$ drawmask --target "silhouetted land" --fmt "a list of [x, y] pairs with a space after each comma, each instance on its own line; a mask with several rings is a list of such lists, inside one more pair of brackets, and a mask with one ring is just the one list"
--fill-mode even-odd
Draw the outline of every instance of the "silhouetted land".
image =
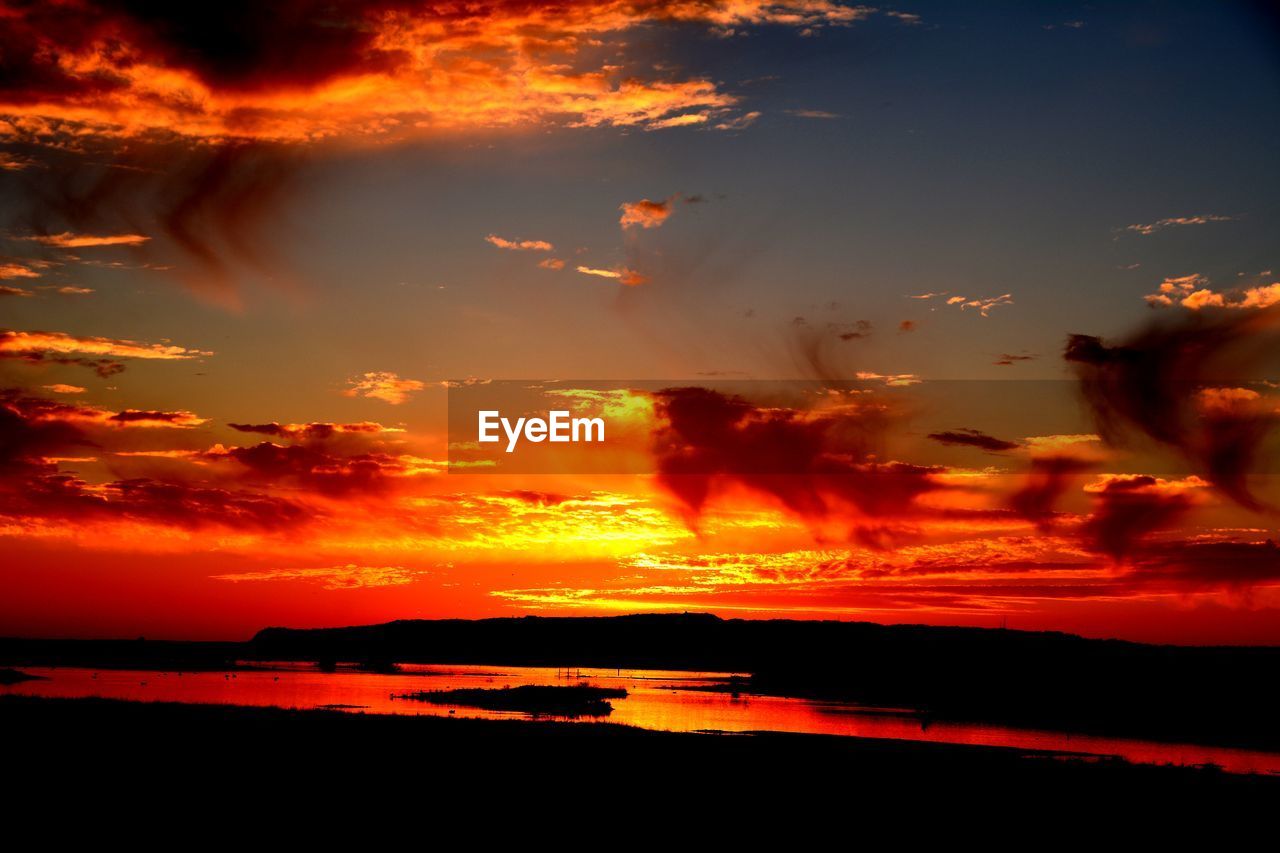
[[[921, 808], [929, 805], [923, 798], [979, 791], [990, 807], [1008, 806], [1006, 795], [1088, 794], [1091, 802], [1102, 804], [1190, 791], [1198, 795], [1260, 793], [1272, 801], [1280, 789], [1277, 778], [1226, 774], [1210, 769], [1132, 765], [1117, 759], [1086, 760], [1011, 749], [826, 736], [779, 734], [731, 735], [656, 732], [605, 723], [568, 723], [387, 715], [85, 699], [67, 700], [0, 696], [0, 730], [22, 735], [11, 739], [10, 756], [24, 760], [29, 749], [37, 760], [22, 765], [24, 778], [38, 785], [47, 776], [61, 796], [70, 785], [128, 791], [131, 798], [151, 788], [195, 797], [198, 786], [227, 773], [238, 804], [280, 805], [303, 791], [317, 791], [312, 818], [369, 788], [410, 790], [420, 798], [422, 785], [446, 783], [482, 807], [540, 795], [553, 797], [569, 809], [587, 795], [613, 803], [614, 814], [658, 818], [691, 808], [705, 817], [708, 803], [723, 797], [736, 807], [717, 819], [754, 824], [790, 800], [807, 806], [792, 815], [810, 825], [821, 802], [834, 802], [842, 820], [859, 804], [851, 795], [876, 791]], [[636, 794], [663, 807], [660, 812], [633, 812]], [[1070, 799], [1055, 803], [1056, 815]]]
[[374, 626], [302, 630], [269, 627], [246, 644], [0, 640], [0, 664], [66, 664], [174, 669], [221, 668], [236, 660], [354, 661], [378, 669], [395, 662], [456, 663], [727, 671], [750, 674], [735, 690], [915, 708], [937, 719], [979, 720], [1073, 731], [1280, 750], [1280, 692], [1274, 675], [1280, 670], [1280, 648], [1159, 646], [1109, 640], [1090, 640], [1062, 633], [794, 620], [725, 620], [702, 614], [569, 618], [532, 617], [478, 620], [400, 621]]
[[425, 702], [442, 705], [457, 705], [491, 710], [523, 712], [529, 714], [567, 717], [588, 716], [606, 716], [614, 710], [607, 700], [612, 698], [623, 699], [629, 694], [623, 688], [603, 688], [585, 685], [557, 686], [523, 685], [512, 688], [467, 688], [431, 691], [418, 691], [394, 696], [394, 698]]
[[0, 668], [0, 685], [11, 685], [33, 680], [39, 680], [43, 677], [28, 674], [21, 671], [9, 668]]

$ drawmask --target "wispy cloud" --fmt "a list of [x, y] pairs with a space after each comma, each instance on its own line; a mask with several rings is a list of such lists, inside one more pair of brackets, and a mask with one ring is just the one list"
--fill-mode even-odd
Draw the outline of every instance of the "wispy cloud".
[[126, 358], [169, 360], [189, 359], [211, 356], [213, 352], [191, 349], [167, 343], [149, 344], [128, 340], [99, 337], [82, 337], [59, 332], [0, 330], [0, 354], [39, 353], [71, 354], [75, 353]]
[[422, 381], [402, 378], [392, 372], [367, 372], [349, 382], [350, 388], [343, 392], [345, 396], [377, 399], [395, 406], [404, 403], [412, 393], [422, 390], [426, 386]]
[[647, 277], [635, 271], [625, 267], [610, 269], [595, 268], [584, 266], [577, 266], [576, 269], [579, 273], [616, 280], [627, 286], [638, 286], [647, 283]]
[[25, 265], [13, 263], [0, 263], [0, 280], [6, 280], [22, 278], [39, 278], [41, 273]]
[[145, 235], [133, 234], [104, 235], [100, 236], [64, 232], [53, 235], [40, 235], [21, 237], [17, 239], [57, 248], [82, 248], [112, 246], [137, 246], [148, 242], [151, 238]]
[[402, 566], [364, 566], [349, 564], [339, 566], [315, 568], [284, 568], [259, 571], [212, 575], [211, 579], [230, 582], [260, 582], [297, 581], [319, 584], [326, 590], [343, 590], [401, 585], [412, 583], [420, 572], [408, 569]]
[[840, 114], [823, 110], [813, 109], [795, 109], [785, 111], [790, 115], [803, 118], [827, 120], [841, 118]]
[[555, 248], [550, 242], [539, 240], [510, 240], [490, 233], [484, 240], [498, 248], [515, 251], [551, 251]]
[[1164, 218], [1151, 223], [1143, 224], [1134, 224], [1126, 226], [1120, 230], [1133, 232], [1145, 235], [1150, 235], [1171, 227], [1199, 225], [1217, 222], [1235, 221], [1235, 217], [1222, 215], [1198, 215], [1193, 216]]

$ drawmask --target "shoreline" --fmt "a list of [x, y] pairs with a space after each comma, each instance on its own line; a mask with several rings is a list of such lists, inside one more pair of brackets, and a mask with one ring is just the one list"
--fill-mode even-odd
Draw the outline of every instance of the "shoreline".
[[[1280, 792], [1280, 776], [1227, 773], [1217, 768], [1136, 764], [1117, 758], [1003, 747], [917, 742], [818, 734], [663, 732], [606, 722], [571, 722], [390, 715], [355, 712], [95, 699], [55, 699], [0, 695], [0, 730], [22, 733], [21, 743], [8, 743], [7, 752], [17, 757], [27, 747], [60, 762], [68, 772], [104, 766], [104, 759], [126, 756], [135, 773], [170, 773], [235, 756], [245, 772], [304, 777], [318, 761], [334, 772], [376, 773], [401, 763], [408, 752], [454, 772], [481, 772], [498, 764], [542, 769], [551, 781], [595, 766], [601, 773], [633, 769], [713, 768], [726, 779], [759, 779], [761, 773], [790, 773], [839, 768], [845, 786], [909, 783], [930, 786], [970, 785], [974, 780], [1015, 791], [1024, 786], [1126, 790], [1137, 784], [1147, 788]], [[175, 754], [169, 744], [194, 732], [200, 735]]]

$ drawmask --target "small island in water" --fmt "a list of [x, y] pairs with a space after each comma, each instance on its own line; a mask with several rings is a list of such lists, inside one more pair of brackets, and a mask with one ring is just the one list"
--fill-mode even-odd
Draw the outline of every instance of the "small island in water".
[[498, 688], [470, 688], [416, 692], [393, 695], [393, 698], [425, 702], [442, 705], [456, 705], [496, 711], [521, 712], [539, 716], [575, 717], [586, 716], [607, 716], [614, 710], [608, 700], [627, 698], [627, 690], [620, 688], [603, 688], [583, 684], [572, 686], [552, 686], [532, 685]]

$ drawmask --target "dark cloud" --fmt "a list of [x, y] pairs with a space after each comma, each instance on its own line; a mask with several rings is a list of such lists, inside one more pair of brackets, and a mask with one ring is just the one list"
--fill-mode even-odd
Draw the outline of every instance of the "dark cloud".
[[101, 378], [108, 378], [123, 372], [126, 368], [124, 362], [113, 359], [69, 356], [56, 356], [48, 353], [31, 351], [33, 352], [0, 352], [0, 359], [16, 360], [32, 364], [44, 364], [83, 367], [92, 370]]
[[1260, 448], [1277, 420], [1274, 411], [1262, 406], [1202, 406], [1206, 389], [1245, 384], [1256, 365], [1276, 352], [1276, 310], [1208, 317], [1198, 313], [1172, 324], [1150, 326], [1121, 343], [1110, 347], [1095, 336], [1070, 335], [1064, 356], [1076, 369], [1082, 393], [1091, 409], [1102, 437], [1111, 444], [1121, 443], [1136, 433], [1177, 451], [1226, 496], [1248, 509], [1262, 508], [1246, 483]]
[[1260, 585], [1274, 585], [1280, 582], [1280, 550], [1273, 539], [1260, 542], [1178, 542], [1149, 547], [1130, 564], [1128, 577], [1134, 583], [1143, 587], [1155, 587], [1181, 593], [1219, 589], [1244, 590]]
[[794, 514], [813, 520], [862, 514], [875, 516], [908, 513], [917, 497], [942, 487], [935, 478], [941, 469], [891, 462], [877, 462], [871, 451], [887, 425], [883, 410], [871, 403], [824, 411], [756, 406], [739, 397], [697, 387], [669, 388], [656, 394], [656, 411], [662, 425], [655, 433], [653, 446], [660, 483], [697, 517], [719, 486], [736, 484], [773, 498]]
[[20, 519], [148, 521], [189, 528], [217, 525], [237, 529], [271, 530], [301, 523], [317, 513], [294, 501], [244, 490], [232, 490], [194, 483], [148, 479], [126, 479], [92, 486], [78, 477], [58, 470], [48, 457], [99, 446], [68, 418], [80, 410], [73, 405], [26, 396], [9, 389], [0, 393], [0, 515]]
[[994, 437], [974, 429], [963, 428], [961, 429], [928, 434], [928, 438], [946, 445], [957, 446], [969, 446], [992, 452], [1004, 452], [1017, 449], [1021, 446], [1018, 442], [1005, 440]]
[[1031, 461], [1030, 470], [1023, 485], [1009, 497], [1009, 506], [1019, 515], [1046, 530], [1055, 518], [1055, 506], [1070, 486], [1072, 479], [1094, 467], [1094, 463], [1068, 456], [1049, 456], [1036, 458]]
[[997, 366], [1011, 366], [1017, 363], [1033, 360], [1037, 357], [1033, 355], [1017, 354], [1009, 354], [1005, 353], [999, 355], [993, 364]]
[[1193, 507], [1190, 498], [1183, 491], [1172, 491], [1161, 488], [1161, 481], [1148, 475], [1111, 478], [1096, 492], [1096, 508], [1084, 525], [1081, 532], [1088, 546], [1119, 561], [1132, 555], [1149, 535], [1171, 526], [1185, 515]]
[[91, 488], [83, 481], [71, 475], [51, 473], [25, 480], [19, 490], [7, 481], [0, 489], [0, 514], [28, 518], [47, 518], [65, 521], [90, 520], [118, 521], [122, 520], [145, 521], [192, 529], [212, 526], [263, 531], [277, 530], [297, 525], [318, 515], [317, 511], [290, 500], [245, 490], [230, 490], [182, 482], [135, 479], [116, 481]]
[[390, 478], [404, 474], [408, 470], [400, 457], [384, 453], [333, 454], [309, 446], [293, 445], [282, 446], [267, 441], [254, 446], [226, 448], [211, 457], [216, 458], [230, 458], [246, 468], [245, 481], [261, 485], [290, 485], [327, 495], [378, 492], [390, 487]]

